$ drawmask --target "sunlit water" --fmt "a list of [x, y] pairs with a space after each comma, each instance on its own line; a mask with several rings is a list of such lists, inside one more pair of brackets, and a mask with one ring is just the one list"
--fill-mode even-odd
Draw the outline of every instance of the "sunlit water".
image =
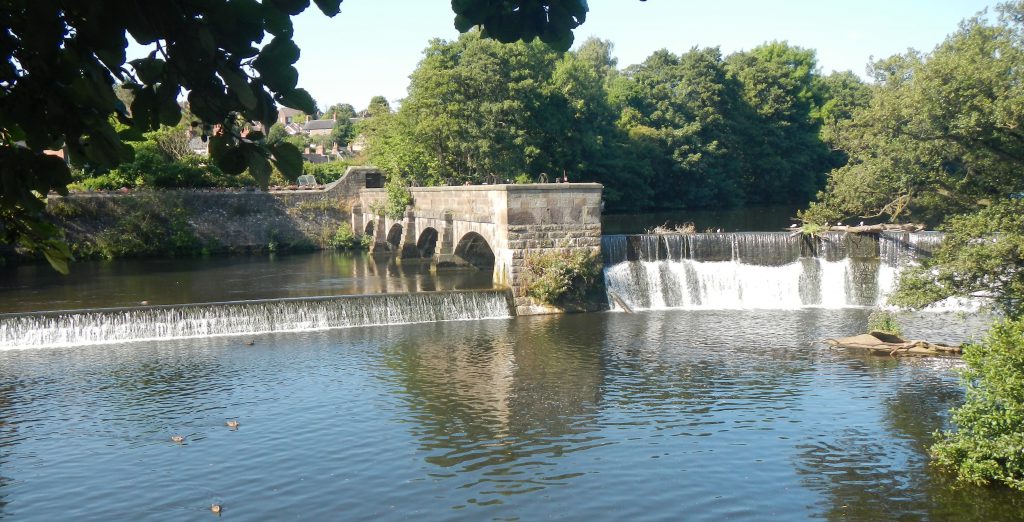
[[363, 253], [324, 251], [303, 254], [169, 259], [136, 259], [75, 262], [70, 276], [60, 276], [46, 264], [22, 265], [0, 270], [0, 313], [148, 305], [158, 305], [339, 295], [444, 291], [492, 288], [491, 273], [477, 270], [444, 270], [431, 272], [429, 263], [418, 260], [396, 260], [392, 258], [374, 258]]
[[[951, 407], [962, 400], [954, 359], [893, 359], [828, 348], [814, 341], [863, 330], [867, 310], [802, 309], [787, 311], [674, 310], [453, 322], [261, 335], [254, 337], [224, 337], [0, 352], [0, 518], [19, 520], [210, 520], [210, 504], [222, 503], [225, 520], [526, 520], [549, 519], [584, 520], [1014, 520], [1024, 508], [1022, 495], [995, 488], [954, 487], [946, 477], [927, 466], [926, 448]], [[908, 336], [960, 342], [980, 335], [985, 321], [948, 313], [904, 317]], [[234, 431], [224, 425], [231, 418], [241, 423]], [[175, 433], [185, 436], [184, 444], [170, 442]]]

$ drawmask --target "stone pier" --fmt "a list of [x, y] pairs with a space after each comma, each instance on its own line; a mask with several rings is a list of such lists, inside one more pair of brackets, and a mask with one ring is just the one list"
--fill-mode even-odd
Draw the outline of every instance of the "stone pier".
[[426, 259], [437, 269], [468, 265], [493, 272], [495, 283], [510, 287], [514, 296], [517, 313], [521, 315], [557, 312], [526, 297], [524, 289], [523, 265], [526, 255], [551, 251], [569, 253], [580, 249], [600, 253], [602, 185], [590, 183], [557, 183], [553, 184], [522, 184], [411, 188], [413, 203], [399, 219], [385, 216], [382, 211], [386, 203], [385, 189], [364, 189], [360, 191], [360, 202], [352, 209], [353, 228], [357, 234], [373, 235], [372, 255], [395, 255], [403, 259], [417, 258]]

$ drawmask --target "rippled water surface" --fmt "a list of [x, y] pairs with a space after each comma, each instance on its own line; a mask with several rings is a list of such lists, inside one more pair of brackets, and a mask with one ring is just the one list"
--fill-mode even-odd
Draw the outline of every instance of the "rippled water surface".
[[[666, 311], [487, 320], [266, 335], [253, 339], [236, 337], [0, 352], [0, 518], [16, 520], [209, 520], [211, 503], [223, 504], [223, 519], [422, 520], [559, 519], [584, 520], [920, 520], [1013, 520], [1024, 510], [1023, 496], [1000, 489], [957, 488], [927, 465], [926, 447], [946, 418], [945, 411], [963, 399], [952, 359], [895, 360], [827, 348], [813, 341], [862, 330], [867, 311], [813, 309], [792, 311]], [[979, 335], [982, 323], [934, 313], [907, 319], [909, 336], [961, 340]], [[237, 430], [224, 426], [229, 418], [240, 421]], [[186, 438], [180, 445], [169, 440], [176, 433]]]
[[323, 251], [303, 254], [171, 259], [132, 259], [76, 262], [69, 276], [62, 276], [45, 264], [20, 265], [0, 272], [0, 313], [111, 307], [176, 304], [318, 296], [415, 292], [493, 288], [491, 272], [468, 269], [431, 271], [428, 263], [418, 260], [397, 260], [393, 258], [374, 258], [364, 253]]

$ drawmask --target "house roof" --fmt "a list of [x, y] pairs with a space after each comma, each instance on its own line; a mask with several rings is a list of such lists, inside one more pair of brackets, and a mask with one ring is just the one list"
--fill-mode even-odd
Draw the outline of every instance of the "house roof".
[[308, 131], [314, 130], [318, 130], [333, 129], [336, 122], [333, 120], [311, 120], [306, 122], [304, 129]]

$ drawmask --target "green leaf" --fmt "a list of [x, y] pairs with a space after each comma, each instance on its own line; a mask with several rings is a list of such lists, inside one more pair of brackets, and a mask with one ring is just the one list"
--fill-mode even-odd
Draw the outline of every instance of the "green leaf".
[[163, 59], [156, 58], [151, 54], [149, 57], [132, 60], [129, 63], [135, 71], [137, 77], [145, 84], [150, 85], [158, 82], [162, 77], [166, 63]]
[[249, 144], [243, 144], [242, 149], [250, 175], [255, 179], [260, 187], [264, 189], [267, 188], [272, 171], [271, 165], [267, 158], [263, 155], [257, 147]]
[[258, 102], [250, 85], [239, 71], [229, 68], [221, 68], [220, 74], [232, 92], [238, 99], [242, 106], [249, 110], [254, 110], [258, 107]]
[[308, 114], [312, 114], [316, 112], [316, 104], [313, 98], [305, 89], [297, 88], [279, 96], [277, 101], [288, 107], [298, 109]]
[[269, 0], [269, 3], [281, 11], [291, 16], [297, 15], [309, 7], [310, 3], [309, 0]]
[[243, 173], [249, 165], [245, 154], [238, 144], [234, 143], [234, 139], [226, 135], [216, 135], [209, 138], [209, 152], [217, 167], [226, 173], [232, 175], [237, 175]]
[[175, 84], [163, 83], [158, 86], [156, 90], [158, 105], [159, 122], [168, 126], [173, 126], [178, 124], [181, 119], [181, 106], [179, 105], [177, 97], [180, 91], [179, 86]]
[[340, 12], [340, 5], [343, 0], [313, 0], [316, 4], [323, 13], [329, 17], [332, 17], [336, 15]]
[[301, 152], [293, 144], [285, 142], [278, 142], [269, 146], [274, 163], [284, 176], [290, 180], [295, 180], [302, 174], [303, 166], [303, 160]]
[[66, 276], [70, 273], [69, 262], [74, 259], [69, 248], [66, 243], [57, 239], [46, 239], [41, 246], [44, 256], [53, 269]]

